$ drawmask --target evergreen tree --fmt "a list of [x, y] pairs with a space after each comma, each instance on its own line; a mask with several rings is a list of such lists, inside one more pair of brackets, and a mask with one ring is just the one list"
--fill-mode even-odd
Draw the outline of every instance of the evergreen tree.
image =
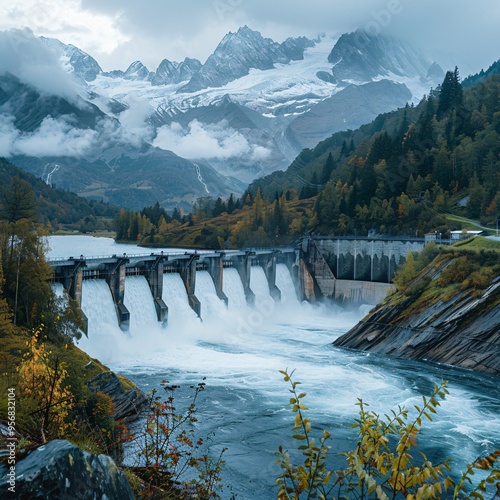
[[332, 173], [336, 166], [331, 152], [330, 152], [328, 156], [322, 171], [321, 178], [321, 182], [322, 184], [326, 184], [330, 179]]
[[234, 212], [236, 204], [235, 202], [233, 193], [231, 193], [227, 204], [227, 210], [228, 214], [232, 214]]
[[212, 217], [216, 217], [220, 215], [227, 210], [225, 203], [222, 201], [221, 197], [218, 197], [215, 203], [215, 205], [212, 211]]
[[348, 150], [347, 145], [345, 139], [342, 144], [340, 155], [342, 157], [346, 157], [348, 154]]
[[32, 186], [26, 181], [18, 177], [13, 177], [10, 185], [6, 186], [3, 190], [0, 206], [0, 218], [10, 223], [14, 223], [22, 219], [28, 219], [35, 220], [38, 214], [38, 209]]
[[450, 109], [460, 107], [463, 101], [463, 89], [460, 80], [458, 68], [455, 66], [455, 70], [447, 72], [441, 86], [439, 97], [439, 102], [437, 110], [437, 116], [440, 121], [443, 117]]

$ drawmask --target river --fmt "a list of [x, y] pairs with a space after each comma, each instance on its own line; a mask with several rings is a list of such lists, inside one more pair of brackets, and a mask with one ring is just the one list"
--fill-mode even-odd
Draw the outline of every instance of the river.
[[[80, 341], [80, 347], [116, 371], [127, 376], [146, 392], [159, 387], [162, 379], [181, 386], [180, 399], [185, 398], [188, 385], [199, 383], [205, 376], [206, 388], [200, 399], [197, 429], [207, 437], [208, 452], [215, 457], [223, 447], [227, 447], [223, 472], [224, 498], [253, 499], [276, 499], [275, 479], [280, 470], [274, 464], [277, 445], [292, 446], [293, 417], [288, 402], [290, 393], [278, 370], [295, 370], [295, 379], [301, 380], [314, 429], [328, 428], [332, 433], [332, 465], [340, 467], [342, 463], [338, 453], [355, 447], [355, 433], [350, 427], [357, 413], [356, 398], [362, 398], [374, 410], [383, 414], [401, 404], [409, 408], [420, 403], [422, 394], [430, 394], [433, 384], [445, 379], [449, 381], [449, 396], [443, 401], [433, 422], [426, 424], [422, 439], [423, 450], [434, 462], [451, 455], [460, 469], [479, 456], [500, 448], [500, 398], [498, 377], [421, 362], [395, 359], [333, 348], [332, 341], [351, 327], [370, 309], [369, 305], [348, 313], [336, 307], [315, 307], [297, 302], [287, 269], [279, 268], [277, 285], [283, 289], [283, 304], [275, 304], [262, 284], [260, 272], [253, 273], [252, 289], [256, 294], [257, 308], [251, 309], [242, 303], [242, 290], [233, 272], [225, 270], [225, 291], [230, 301], [229, 308], [215, 298], [208, 283], [201, 287], [203, 323], [187, 308], [182, 286], [173, 275], [166, 277], [164, 298], [169, 306], [169, 326], [163, 329], [155, 321], [150, 295], [141, 278], [126, 277], [126, 298], [131, 315], [131, 330], [126, 335], [118, 328], [106, 287], [101, 283], [84, 283], [82, 307], [89, 318], [89, 337]], [[125, 249], [106, 239], [78, 236], [49, 237], [50, 257], [62, 257], [76, 254], [88, 256], [121, 253], [146, 253], [141, 248], [127, 245]]]

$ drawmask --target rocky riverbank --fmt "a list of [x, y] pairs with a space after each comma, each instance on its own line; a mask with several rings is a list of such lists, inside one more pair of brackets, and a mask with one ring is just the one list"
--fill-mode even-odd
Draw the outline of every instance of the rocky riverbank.
[[421, 360], [427, 360], [500, 375], [500, 277], [497, 272], [498, 256], [458, 252], [440, 255], [413, 280], [404, 286], [399, 286], [398, 290], [347, 333], [336, 340], [333, 345], [341, 347]]

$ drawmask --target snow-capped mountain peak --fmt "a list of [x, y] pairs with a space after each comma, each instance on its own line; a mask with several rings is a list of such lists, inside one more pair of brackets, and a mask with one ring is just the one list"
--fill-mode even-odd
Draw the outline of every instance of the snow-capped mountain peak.
[[95, 59], [87, 53], [71, 44], [68, 45], [63, 43], [56, 39], [43, 37], [39, 38], [50, 48], [61, 53], [65, 59], [70, 71], [78, 78], [84, 81], [91, 82], [103, 71]]
[[195, 92], [202, 89], [212, 87], [220, 87], [230, 82], [247, 75], [251, 69], [266, 70], [274, 68], [276, 64], [288, 64], [291, 60], [302, 58], [305, 49], [314, 45], [314, 42], [303, 37], [296, 39], [290, 39], [280, 44], [269, 38], [265, 38], [257, 31], [251, 30], [248, 26], [244, 26], [235, 33], [230, 32], [223, 38], [216, 49], [203, 66], [179, 92]]
[[201, 62], [196, 59], [186, 58], [180, 63], [165, 59], [161, 62], [156, 71], [154, 76], [151, 80], [152, 85], [160, 85], [175, 84], [187, 81], [196, 73], [199, 71], [202, 66]]

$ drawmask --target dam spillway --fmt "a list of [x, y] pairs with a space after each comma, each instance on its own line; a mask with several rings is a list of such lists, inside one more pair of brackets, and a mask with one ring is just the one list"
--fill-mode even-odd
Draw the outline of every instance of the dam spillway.
[[[70, 296], [82, 307], [83, 281], [97, 279], [104, 280], [110, 291], [119, 325], [124, 330], [128, 329], [131, 321], [149, 321], [153, 317], [152, 310], [156, 312], [156, 321], [163, 323], [179, 314], [179, 308], [187, 306], [200, 319], [206, 318], [224, 303], [229, 309], [266, 302], [279, 302], [293, 300], [315, 302], [327, 299], [358, 305], [362, 303], [377, 304], [393, 289], [391, 281], [399, 266], [405, 262], [408, 253], [421, 251], [425, 241], [413, 238], [309, 237], [301, 240], [297, 247], [274, 249], [249, 249], [241, 251], [187, 251], [183, 253], [158, 253], [96, 257], [55, 259], [48, 261], [54, 270], [54, 282], [61, 284]], [[140, 317], [148, 310], [148, 318], [131, 318], [131, 309], [137, 301], [130, 303], [130, 296], [139, 282], [144, 293], [149, 288], [148, 308], [139, 308], [133, 315]], [[182, 295], [182, 299], [173, 296], [172, 288]], [[131, 288], [128, 298], [126, 288]], [[132, 275], [141, 279], [131, 280]]]
[[[256, 287], [258, 300], [279, 300], [281, 292], [276, 285], [276, 265], [287, 268], [290, 282], [292, 269], [295, 262], [295, 249], [278, 250], [273, 249], [241, 252], [187, 252], [180, 254], [162, 254], [124, 255], [106, 257], [54, 259], [48, 263], [54, 268], [54, 286], [60, 291], [63, 286], [71, 298], [77, 301], [90, 322], [96, 316], [102, 316], [109, 322], [111, 313], [122, 330], [145, 328], [149, 324], [161, 322], [165, 327], [167, 320], [178, 322], [187, 317], [204, 319], [221, 313], [223, 309], [229, 308], [233, 310], [254, 304], [256, 296], [251, 287]], [[101, 304], [93, 306], [89, 302], [91, 295], [99, 296]], [[107, 308], [107, 314], [95, 313], [94, 308]]]

